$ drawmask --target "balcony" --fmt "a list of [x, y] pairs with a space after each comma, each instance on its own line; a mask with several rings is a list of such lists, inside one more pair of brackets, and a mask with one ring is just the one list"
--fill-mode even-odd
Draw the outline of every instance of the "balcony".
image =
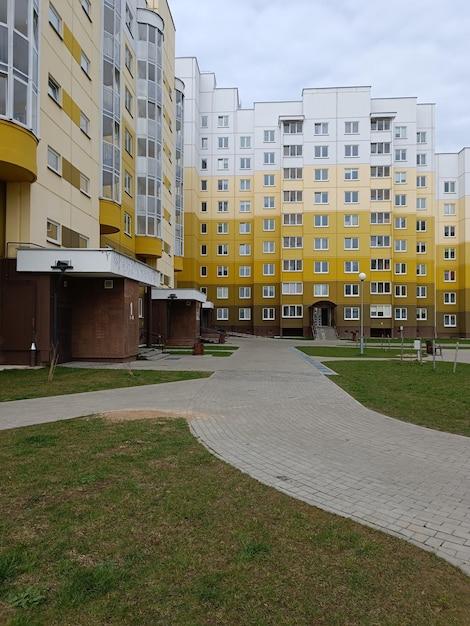
[[37, 177], [37, 161], [36, 156], [38, 141], [34, 134], [26, 129], [12, 122], [0, 118], [0, 144], [2, 147], [0, 158], [0, 180], [7, 182], [27, 182], [32, 183], [36, 181]]

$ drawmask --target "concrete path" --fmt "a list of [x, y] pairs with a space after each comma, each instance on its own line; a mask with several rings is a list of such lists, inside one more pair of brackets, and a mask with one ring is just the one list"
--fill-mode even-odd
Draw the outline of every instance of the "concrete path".
[[231, 357], [159, 355], [155, 360], [133, 362], [132, 369], [201, 370], [216, 371], [210, 378], [198, 380], [0, 404], [0, 428], [9, 428], [121, 409], [149, 409], [172, 412], [189, 418], [192, 431], [206, 447], [219, 457], [264, 483], [315, 506], [393, 534], [437, 554], [470, 573], [470, 438], [442, 433], [404, 423], [378, 414], [365, 408], [334, 384], [317, 361], [306, 358], [292, 347], [298, 342], [286, 340], [230, 338], [230, 343], [241, 346]]

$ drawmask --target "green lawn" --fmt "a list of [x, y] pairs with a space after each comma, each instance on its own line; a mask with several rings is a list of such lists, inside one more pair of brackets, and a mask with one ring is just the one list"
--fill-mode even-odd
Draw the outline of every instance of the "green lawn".
[[35, 370], [7, 369], [0, 372], [0, 402], [15, 400], [52, 396], [116, 388], [180, 381], [211, 376], [210, 372], [138, 370], [122, 369], [96, 369], [57, 367], [52, 381], [48, 381], [49, 370], [45, 368]]
[[306, 505], [261, 484], [212, 456], [194, 439], [184, 420], [111, 421], [92, 417], [0, 432], [2, 467], [0, 521], [0, 624], [12, 626], [191, 626], [208, 625], [237, 626], [330, 625], [445, 626], [470, 624], [470, 578], [443, 560], [408, 543]]

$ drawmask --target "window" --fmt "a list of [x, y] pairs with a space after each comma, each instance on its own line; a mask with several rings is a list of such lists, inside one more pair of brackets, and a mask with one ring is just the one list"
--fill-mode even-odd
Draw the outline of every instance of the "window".
[[345, 124], [345, 134], [355, 134], [359, 133], [359, 122], [357, 121], [346, 121]]
[[370, 216], [370, 223], [373, 224], [390, 224], [390, 212], [372, 212]]
[[226, 222], [222, 222], [224, 223], [217, 223], [217, 233], [220, 234], [228, 234], [229, 230], [229, 224]]
[[271, 307], [267, 308], [262, 308], [262, 319], [265, 321], [275, 320], [275, 309]]
[[229, 145], [229, 138], [225, 136], [223, 137], [218, 137], [218, 149], [228, 149]]
[[265, 152], [263, 155], [263, 163], [266, 164], [274, 164], [275, 162], [275, 153], [273, 152]]
[[406, 320], [407, 318], [407, 309], [408, 308], [405, 307], [401, 308], [395, 308], [394, 311], [394, 316], [395, 320]]
[[80, 112], [80, 127], [81, 131], [85, 133], [85, 135], [89, 136], [90, 125], [90, 121], [88, 117], [81, 111]]
[[275, 251], [275, 242], [273, 241], [264, 241], [263, 244], [263, 253], [274, 253]]
[[217, 161], [217, 169], [220, 170], [227, 170], [229, 167], [229, 159], [227, 158], [218, 158]]
[[61, 88], [59, 84], [53, 77], [49, 75], [48, 80], [48, 94], [57, 104], [61, 105]]
[[407, 172], [400, 171], [396, 171], [395, 174], [394, 180], [395, 184], [406, 184], [407, 182]]
[[283, 176], [284, 180], [301, 180], [303, 177], [303, 168], [284, 168], [283, 171]]
[[426, 242], [417, 242], [416, 246], [416, 250], [417, 254], [425, 254], [426, 252]]
[[240, 169], [251, 169], [251, 158], [250, 158], [242, 157], [244, 158], [240, 158]]
[[251, 244], [240, 244], [239, 247], [239, 255], [242, 256], [247, 256], [251, 255]]
[[407, 127], [405, 126], [395, 126], [394, 137], [397, 139], [406, 139], [407, 137]]
[[394, 242], [394, 248], [395, 252], [406, 252], [407, 250], [407, 242], [406, 240], [402, 240], [396, 239]]
[[351, 249], [358, 250], [359, 248], [359, 238], [355, 237], [346, 237], [344, 240], [344, 249], [347, 250]]
[[421, 276], [426, 276], [427, 272], [427, 268], [426, 264], [417, 264], [416, 269], [416, 275]]
[[314, 203], [317, 204], [328, 204], [328, 199], [329, 195], [328, 192], [315, 192], [314, 195]]
[[426, 187], [426, 176], [422, 176], [422, 175], [416, 177], [416, 185], [419, 189], [420, 188]]
[[391, 144], [388, 142], [378, 142], [376, 143], [371, 143], [371, 154], [390, 154], [391, 148]]
[[251, 148], [251, 136], [241, 136], [240, 139], [240, 148], [244, 149], [249, 148]]
[[225, 256], [228, 255], [229, 251], [229, 249], [228, 244], [218, 244], [217, 247], [217, 255], [221, 256]]
[[448, 238], [451, 237], [455, 237], [456, 232], [455, 230], [455, 226], [444, 226], [444, 237]]
[[282, 285], [282, 294], [285, 295], [299, 295], [303, 294], [303, 283], [301, 282], [283, 282]]
[[275, 131], [273, 130], [264, 130], [264, 142], [274, 142], [275, 140]]
[[247, 321], [251, 320], [251, 309], [249, 308], [239, 308], [239, 320], [243, 321]]
[[125, 133], [125, 149], [128, 154], [132, 156], [133, 152], [133, 150], [132, 146], [133, 140], [132, 136], [128, 130], [126, 128]]
[[264, 175], [264, 177], [263, 182], [264, 186], [274, 186], [275, 184], [275, 176], [273, 175]]
[[456, 205], [453, 203], [448, 203], [444, 204], [444, 215], [456, 215]]
[[416, 225], [416, 231], [419, 232], [425, 232], [427, 228], [426, 224], [426, 220], [417, 220]]
[[345, 145], [344, 148], [344, 156], [347, 157], [358, 157], [359, 155], [359, 145]]
[[314, 238], [314, 250], [328, 250], [329, 246], [329, 242], [328, 238]]
[[303, 150], [302, 151], [303, 147], [302, 145], [284, 145], [283, 148], [283, 153], [284, 157], [291, 157], [302, 156]]
[[208, 160], [206, 159], [202, 159], [201, 162], [201, 169], [203, 170], [207, 170], [208, 166]]
[[344, 272], [347, 273], [358, 273], [359, 271], [359, 262], [357, 261], [345, 261], [344, 264]]
[[263, 264], [263, 275], [266, 276], [274, 276], [275, 272], [275, 268], [274, 264], [270, 263], [271, 264]]
[[327, 215], [315, 215], [314, 218], [314, 226], [317, 227], [328, 227], [329, 221], [329, 216]]
[[266, 286], [266, 284], [263, 288], [262, 292], [263, 294], [263, 298], [274, 298], [275, 296], [275, 287], [270, 285]]
[[60, 225], [56, 222], [52, 220], [47, 220], [47, 241], [52, 242], [50, 243], [60, 244]]
[[456, 292], [444, 292], [444, 304], [451, 305], [455, 305], [456, 303]]
[[200, 205], [201, 211], [202, 212], [207, 212], [207, 202], [203, 201], [205, 202], [201, 202], [201, 207]]
[[329, 271], [329, 265], [328, 261], [315, 261], [314, 264], [314, 273], [318, 274], [319, 273], [328, 273]]
[[359, 314], [359, 307], [345, 307], [344, 310], [344, 320], [358, 320], [360, 319]]
[[445, 181], [444, 184], [444, 193], [455, 193], [456, 189], [456, 185], [455, 181]]
[[242, 299], [247, 299], [251, 298], [251, 287], [239, 287], [239, 298]]
[[302, 305], [283, 305], [282, 310], [282, 317], [285, 318], [302, 318], [303, 316], [303, 309]]
[[47, 154], [47, 165], [49, 169], [60, 175], [60, 162], [61, 158], [58, 152], [57, 152], [52, 148], [48, 145]]
[[370, 193], [370, 197], [371, 201], [389, 201], [390, 199], [390, 189], [371, 189]]
[[292, 271], [293, 272], [302, 271], [303, 267], [303, 262], [301, 259], [297, 259], [293, 260], [284, 259], [283, 262], [283, 271], [288, 272]]
[[416, 319], [419, 321], [427, 320], [427, 309], [422, 307], [418, 307], [416, 310]]
[[371, 178], [386, 178], [390, 177], [390, 166], [371, 166], [370, 170], [370, 174]]
[[49, 22], [56, 32], [60, 35], [62, 34], [62, 19], [52, 4], [49, 4]]
[[303, 246], [303, 237], [299, 236], [286, 236], [288, 237], [283, 237], [283, 248], [302, 248]]
[[229, 126], [229, 119], [228, 115], [219, 115], [217, 119], [217, 126], [220, 127], [224, 127], [224, 128]]
[[200, 230], [201, 234], [207, 234], [207, 223], [201, 223], [200, 226]]
[[359, 180], [359, 169], [357, 168], [345, 168], [344, 173], [344, 180]]
[[201, 191], [207, 191], [208, 187], [208, 183], [207, 180], [201, 180]]
[[223, 307], [225, 308], [217, 308], [216, 312], [216, 316], [218, 321], [227, 321], [229, 318], [229, 312], [228, 308]]
[[283, 225], [302, 225], [303, 223], [303, 214], [301, 213], [286, 213], [284, 214], [283, 215]]
[[124, 189], [127, 194], [132, 197], [133, 195], [133, 178], [131, 174], [129, 172], [125, 171], [124, 176]]
[[314, 126], [314, 134], [317, 135], [324, 135], [328, 134], [328, 123], [315, 123]]
[[407, 201], [407, 197], [406, 194], [396, 194], [395, 197], [395, 206], [406, 206]]
[[241, 222], [239, 225], [239, 233], [242, 234], [250, 234], [251, 232], [251, 223], [247, 222]]
[[275, 223], [274, 219], [264, 219], [263, 222], [263, 230], [266, 231], [274, 231], [275, 229]]
[[372, 118], [371, 121], [371, 131], [389, 131], [390, 129], [390, 119], [388, 118]]
[[206, 244], [202, 244], [200, 247], [200, 255], [202, 256], [206, 256], [207, 254], [207, 246]]
[[303, 122], [301, 121], [284, 121], [283, 124], [283, 130], [285, 134], [298, 134], [303, 132]]
[[328, 158], [328, 146], [320, 145], [316, 145], [314, 148], [314, 157], [317, 158]]
[[251, 276], [251, 266], [241, 265], [239, 268], [239, 277], [246, 278]]
[[228, 266], [217, 266], [217, 277], [227, 277], [228, 275]]
[[456, 280], [456, 271], [454, 270], [445, 270], [444, 273], [444, 282], [455, 282]]
[[228, 299], [229, 293], [228, 291], [228, 287], [217, 287], [217, 299]]
[[240, 213], [244, 212], [249, 213], [251, 212], [251, 202], [249, 201], [240, 201], [239, 207], [239, 211]]
[[395, 217], [394, 220], [394, 228], [397, 229], [406, 229], [407, 227], [407, 218], [405, 217]]
[[390, 236], [388, 235], [375, 235], [370, 237], [370, 247], [390, 247]]
[[419, 143], [426, 143], [427, 139], [426, 138], [426, 132], [424, 131], [418, 131], [417, 134], [416, 142]]
[[[126, 44], [125, 49], [125, 66], [131, 75], [132, 75], [133, 71], [133, 56], [128, 46]], [[87, 1], [88, 0], [83, 0], [82, 3], [82, 7], [83, 5], [83, 1]]]
[[391, 318], [391, 309], [392, 309], [391, 305], [371, 305], [370, 310], [370, 315], [371, 319], [372, 317], [377, 318], [375, 317]]
[[426, 286], [418, 285], [416, 288], [416, 297], [419, 298], [426, 298], [427, 296], [427, 288]]
[[132, 218], [130, 214], [126, 213], [124, 213], [124, 233], [129, 236], [133, 235], [132, 234]]
[[357, 191], [345, 191], [344, 194], [344, 202], [347, 203], [358, 203], [359, 201], [359, 192]]
[[328, 181], [329, 179], [329, 170], [326, 168], [316, 168], [314, 171], [314, 180], [317, 181]]
[[217, 190], [220, 191], [228, 191], [229, 185], [228, 179], [218, 179], [217, 184]]
[[201, 127], [203, 128], [207, 128], [208, 126], [208, 116], [206, 115], [202, 115], [201, 118]]
[[251, 180], [249, 179], [240, 179], [240, 191], [250, 191], [251, 189]]
[[129, 5], [126, 4], [125, 13], [125, 22], [127, 27], [131, 34], [132, 34], [133, 22], [133, 16], [130, 9]]
[[275, 207], [275, 198], [272, 196], [268, 197], [264, 197], [263, 200], [263, 208], [266, 209], [271, 209]]
[[217, 212], [228, 212], [228, 201], [218, 201], [217, 206]]
[[444, 317], [444, 326], [447, 327], [455, 327], [457, 324], [457, 316], [454, 314], [445, 314]]
[[444, 248], [444, 259], [447, 260], [455, 260], [456, 258], [456, 248]]
[[283, 194], [283, 202], [302, 202], [303, 200], [303, 192], [300, 190], [293, 190], [289, 191], [284, 191]]
[[419, 196], [416, 200], [416, 206], [417, 210], [426, 210], [427, 206], [426, 202], [426, 198], [420, 197]]
[[315, 284], [313, 288], [315, 297], [328, 297], [329, 295], [329, 285], [327, 284]]
[[344, 296], [347, 297], [354, 297], [359, 296], [359, 284], [345, 284], [344, 287]]
[[370, 261], [370, 267], [371, 271], [389, 271], [391, 266], [391, 260], [388, 258], [372, 258]]
[[406, 161], [407, 159], [407, 153], [406, 149], [396, 149], [395, 152], [395, 161]]
[[89, 76], [90, 70], [90, 61], [86, 55], [82, 50], [81, 53], [81, 57], [80, 64], [82, 69], [85, 73], [88, 77]]
[[405, 285], [395, 285], [395, 290], [394, 288], [395, 293], [395, 297], [399, 298], [402, 297], [406, 297], [407, 295], [407, 286]]
[[390, 294], [391, 292], [391, 283], [389, 282], [371, 282], [370, 285], [370, 293], [373, 294]]
[[417, 154], [416, 161], [417, 165], [420, 166], [425, 166], [426, 164], [426, 154]]

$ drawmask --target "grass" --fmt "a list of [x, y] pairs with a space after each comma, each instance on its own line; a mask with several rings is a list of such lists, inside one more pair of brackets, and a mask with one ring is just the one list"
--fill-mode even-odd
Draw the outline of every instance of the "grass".
[[[400, 347], [394, 345], [392, 349], [376, 347], [365, 347], [363, 356], [360, 352], [360, 346], [349, 346], [330, 347], [326, 346], [297, 346], [298, 349], [308, 355], [313, 356], [349, 358], [378, 358], [387, 359], [400, 357], [401, 351]], [[404, 354], [417, 354], [412, 345], [408, 345], [404, 347]]]
[[[461, 435], [470, 436], [470, 365], [459, 363], [454, 374], [453, 363], [436, 360], [436, 371], [430, 358], [420, 365], [416, 360], [408, 362], [396, 360], [380, 361], [345, 361], [328, 361], [328, 367], [340, 375], [330, 379], [364, 405], [383, 414], [426, 427]], [[341, 348], [298, 348], [305, 353], [314, 356], [343, 356], [343, 352], [348, 352], [353, 356], [355, 349]], [[377, 349], [372, 349], [365, 353], [366, 357]]]
[[210, 372], [184, 371], [131, 370], [127, 369], [96, 369], [57, 367], [52, 381], [48, 381], [49, 370], [45, 368], [35, 370], [7, 369], [0, 372], [0, 402], [85, 392], [109, 389], [170, 382], [206, 377], [211, 376]]
[[114, 422], [92, 417], [0, 432], [2, 479], [0, 486], [0, 624], [12, 626], [95, 626], [106, 624], [133, 626], [151, 625], [174, 626], [225, 625], [229, 626], [338, 625], [461, 625], [470, 623], [470, 578], [446, 562], [403, 541], [311, 507], [256, 482], [208, 453], [191, 435], [184, 420], [157, 420]]

